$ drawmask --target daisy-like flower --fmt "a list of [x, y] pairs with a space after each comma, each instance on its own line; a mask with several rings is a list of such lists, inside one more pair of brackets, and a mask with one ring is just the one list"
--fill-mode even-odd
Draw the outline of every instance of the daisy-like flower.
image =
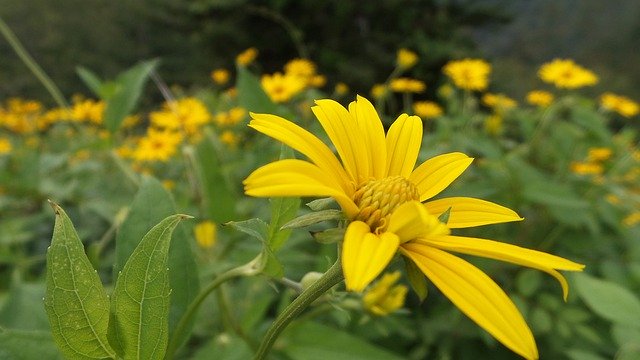
[[[452, 197], [429, 201], [455, 180], [474, 160], [464, 154], [456, 152], [433, 157], [414, 168], [422, 141], [422, 121], [416, 116], [400, 115], [385, 134], [382, 123], [372, 104], [363, 97], [359, 97], [346, 109], [333, 100], [318, 100], [312, 109], [335, 147], [340, 159], [318, 138], [298, 125], [274, 115], [253, 113], [250, 127], [286, 144], [306, 156], [310, 160], [288, 159], [276, 161], [255, 170], [244, 182], [247, 195], [263, 197], [302, 196], [333, 197], [341, 207], [349, 222], [342, 245], [342, 266], [347, 290], [361, 291], [383, 271], [397, 252], [409, 259], [465, 314], [510, 349], [528, 359], [538, 358], [538, 353], [533, 335], [517, 308], [500, 287], [479, 269], [449, 252], [474, 255], [501, 260], [545, 271], [560, 281], [566, 299], [568, 288], [567, 281], [557, 270], [580, 271], [584, 266], [556, 256], [495, 241], [450, 235], [451, 229], [522, 220], [520, 216], [508, 208], [483, 200], [465, 197]], [[438, 217], [448, 212], [448, 223], [442, 223]]]

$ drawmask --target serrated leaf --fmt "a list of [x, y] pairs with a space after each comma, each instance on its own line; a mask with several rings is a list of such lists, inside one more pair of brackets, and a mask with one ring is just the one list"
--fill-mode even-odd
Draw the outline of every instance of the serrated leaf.
[[420, 270], [413, 262], [405, 257], [403, 257], [405, 264], [406, 273], [410, 284], [413, 290], [418, 296], [421, 302], [425, 300], [428, 294], [428, 288], [426, 278], [424, 274]]
[[257, 218], [253, 218], [248, 220], [236, 222], [237, 221], [231, 221], [224, 224], [226, 226], [230, 226], [235, 229], [251, 236], [259, 240], [265, 244], [267, 243], [267, 238], [269, 229], [269, 225], [261, 219]]
[[107, 331], [109, 320], [109, 300], [98, 275], [84, 252], [84, 248], [70, 219], [61, 207], [52, 203], [56, 216], [53, 234], [52, 243], [47, 252], [47, 266], [45, 306], [51, 327], [53, 337], [60, 350], [66, 357], [76, 359], [94, 359], [115, 358], [115, 353], [107, 339]]
[[308, 226], [316, 224], [322, 222], [332, 220], [341, 220], [345, 218], [343, 214], [340, 210], [330, 209], [328, 210], [315, 211], [307, 214], [302, 215], [291, 220], [282, 226], [282, 229], [288, 229], [299, 228]]
[[[0, 329], [0, 359], [9, 360], [62, 360], [63, 356], [58, 350], [50, 332], [46, 331], [31, 331]], [[77, 360], [77, 357], [72, 358]]]
[[[165, 218], [177, 212], [172, 198], [170, 194], [157, 179], [147, 176], [142, 179], [140, 188], [131, 205], [127, 217], [120, 227], [116, 236], [116, 257], [114, 267], [114, 279], [122, 268], [145, 234], [155, 225]], [[179, 321], [189, 305], [198, 294], [200, 286], [197, 266], [195, 262], [190, 243], [190, 238], [184, 230], [180, 227], [175, 230], [170, 246], [168, 263], [171, 292], [169, 324], [170, 336], [172, 336], [174, 327]]]
[[118, 344], [119, 355], [126, 359], [163, 359], [168, 341], [169, 293], [170, 295], [168, 260], [171, 236], [175, 228], [181, 220], [189, 217], [185, 215], [180, 214], [167, 217], [149, 231], [144, 237], [129, 258], [121, 272], [118, 276], [112, 298], [111, 320], [109, 324], [109, 340], [112, 345]]
[[603, 318], [618, 324], [640, 327], [640, 300], [629, 290], [615, 283], [594, 278], [584, 273], [574, 274], [574, 280], [577, 292], [591, 310]]
[[331, 244], [340, 242], [344, 239], [345, 229], [341, 228], [332, 228], [323, 231], [317, 232], [313, 232], [311, 233], [315, 240], [322, 244]]

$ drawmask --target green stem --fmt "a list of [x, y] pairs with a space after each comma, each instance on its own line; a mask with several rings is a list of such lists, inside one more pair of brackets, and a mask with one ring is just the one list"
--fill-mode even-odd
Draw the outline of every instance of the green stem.
[[54, 99], [58, 105], [63, 108], [67, 108], [68, 105], [61, 92], [53, 82], [42, 69], [29, 54], [2, 18], [0, 18], [0, 31], [5, 38], [16, 53], [23, 62], [43, 85]]
[[265, 359], [278, 336], [287, 326], [295, 318], [312, 303], [318, 298], [344, 279], [340, 262], [338, 259], [327, 271], [324, 275], [305, 290], [290, 304], [284, 310], [278, 317], [271, 326], [264, 337], [256, 354], [253, 360], [260, 360]]

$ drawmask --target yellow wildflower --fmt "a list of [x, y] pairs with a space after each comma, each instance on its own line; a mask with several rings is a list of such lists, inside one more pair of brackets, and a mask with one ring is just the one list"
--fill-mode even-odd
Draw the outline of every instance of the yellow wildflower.
[[601, 95], [600, 100], [601, 106], [608, 110], [614, 111], [627, 118], [632, 117], [640, 113], [640, 105], [634, 101], [626, 97], [607, 92]]
[[201, 247], [206, 249], [211, 248], [216, 244], [217, 227], [215, 223], [209, 220], [198, 223], [194, 228], [194, 233], [196, 240], [197, 244]]
[[162, 181], [162, 185], [165, 189], [170, 191], [174, 189], [176, 184], [175, 185], [175, 181], [166, 179]]
[[439, 117], [443, 115], [443, 109], [437, 103], [429, 101], [416, 101], [413, 105], [413, 110], [416, 115], [424, 119], [431, 119]]
[[342, 82], [340, 82], [335, 85], [335, 86], [334, 92], [339, 96], [343, 96], [347, 94], [349, 91], [349, 86]]
[[237, 96], [237, 88], [235, 87], [233, 87], [228, 89], [224, 92], [224, 96], [225, 95], [231, 99], [235, 99]]
[[576, 162], [578, 161], [570, 163], [570, 170], [574, 173], [580, 175], [599, 175], [603, 173], [603, 169], [602, 165], [598, 163], [588, 162]]
[[229, 130], [224, 130], [226, 131], [223, 131], [219, 138], [221, 142], [229, 146], [230, 147], [236, 147], [239, 141], [239, 137], [233, 132]]
[[[318, 100], [312, 110], [340, 156], [340, 161], [327, 145], [305, 129], [278, 116], [267, 114], [251, 114], [253, 119], [249, 126], [291, 147], [310, 160], [284, 159], [260, 167], [244, 180], [246, 195], [262, 197], [332, 197], [339, 205], [348, 221], [342, 245], [341, 262], [347, 290], [361, 291], [382, 272], [398, 252], [412, 262], [465, 314], [510, 349], [528, 359], [537, 359], [538, 353], [534, 338], [522, 315], [501, 288], [483, 272], [465, 260], [450, 253], [455, 252], [501, 260], [545, 271], [560, 281], [565, 299], [569, 288], [566, 280], [557, 270], [581, 271], [584, 266], [556, 256], [496, 241], [450, 235], [450, 229], [463, 228], [522, 220], [518, 214], [508, 208], [480, 199], [465, 197], [451, 197], [428, 201], [449, 186], [474, 160], [463, 153], [447, 153], [427, 160], [414, 169], [422, 141], [422, 122], [417, 116], [399, 115], [386, 134], [379, 116], [371, 103], [362, 96], [345, 108], [333, 100]], [[448, 212], [447, 224], [440, 222], [439, 217]]]
[[139, 139], [136, 147], [131, 155], [134, 160], [142, 162], [147, 161], [151, 162], [156, 161], [166, 162], [173, 156], [182, 140], [182, 135], [175, 131], [169, 129], [161, 130], [157, 130], [153, 128], [149, 128], [145, 137]]
[[605, 197], [606, 201], [613, 205], [619, 205], [621, 202], [620, 198], [614, 194], [607, 194]]
[[484, 124], [484, 128], [487, 133], [491, 135], [496, 136], [501, 134], [503, 130], [503, 117], [498, 114], [492, 114], [486, 118]]
[[323, 75], [314, 75], [314, 76], [310, 78], [308, 82], [310, 86], [318, 88], [323, 87], [326, 83], [326, 77]]
[[316, 65], [311, 61], [307, 59], [302, 59], [298, 58], [291, 60], [285, 64], [284, 68], [285, 74], [301, 77], [305, 79], [309, 79], [313, 77], [316, 73]]
[[529, 92], [526, 96], [526, 101], [530, 104], [536, 106], [543, 107], [547, 107], [553, 102], [554, 98], [553, 94], [547, 91], [538, 90], [534, 90]]
[[236, 59], [236, 63], [241, 66], [247, 66], [253, 62], [256, 58], [258, 54], [258, 50], [254, 47], [250, 47], [252, 48], [249, 48], [237, 55]]
[[454, 90], [452, 86], [449, 84], [442, 84], [437, 90], [438, 95], [441, 97], [446, 99], [447, 98], [451, 97], [451, 95], [453, 95]]
[[490, 74], [491, 72], [491, 65], [482, 59], [467, 59], [451, 61], [446, 64], [443, 69], [444, 74], [448, 76], [454, 83], [457, 87], [466, 90], [483, 90], [487, 88]]
[[138, 124], [139, 124], [141, 120], [141, 116], [136, 114], [132, 115], [130, 115], [125, 117], [122, 122], [122, 128], [129, 129], [134, 127]]
[[103, 114], [106, 106], [105, 102], [100, 100], [84, 99], [77, 98], [73, 105], [71, 109], [71, 120], [78, 122], [88, 122], [93, 124], [98, 125], [102, 124], [103, 120]]
[[419, 80], [403, 77], [400, 78], [392, 79], [389, 85], [392, 91], [398, 92], [409, 93], [421, 93], [425, 91], [426, 87], [425, 83]]
[[371, 94], [373, 98], [378, 99], [384, 98], [387, 94], [388, 89], [387, 88], [384, 84], [376, 84], [372, 87], [371, 91]]
[[37, 130], [42, 116], [42, 104], [36, 101], [17, 98], [11, 98], [6, 101], [6, 106], [0, 106], [0, 126], [6, 128], [14, 133], [23, 134], [28, 134]]
[[215, 117], [215, 122], [220, 126], [231, 126], [235, 125], [245, 118], [246, 114], [246, 110], [241, 107], [234, 107], [229, 110], [230, 111], [218, 113]]
[[204, 104], [198, 99], [192, 97], [188, 97], [173, 101], [164, 103], [161, 110], [150, 113], [149, 117], [152, 125], [159, 128], [174, 130], [181, 130], [190, 136], [194, 136], [200, 132], [200, 128], [211, 120], [211, 116]]
[[227, 83], [229, 81], [230, 75], [229, 71], [225, 69], [219, 68], [220, 69], [216, 69], [211, 72], [210, 76], [214, 83], [218, 85], [223, 85]]
[[401, 308], [404, 304], [408, 288], [403, 285], [394, 285], [400, 277], [400, 271], [394, 271], [396, 272], [386, 274], [366, 291], [362, 298], [364, 308], [371, 313], [378, 316], [385, 316]]
[[640, 223], [640, 211], [637, 211], [630, 214], [623, 219], [623, 225], [630, 227], [635, 226], [635, 225]]
[[573, 60], [567, 59], [556, 59], [548, 63], [543, 64], [540, 68], [538, 72], [539, 77], [545, 82], [550, 83], [559, 88], [574, 89], [594, 85], [598, 82], [598, 78], [594, 73], [589, 70], [584, 68], [577, 64]]
[[272, 101], [276, 103], [281, 103], [286, 102], [305, 88], [306, 84], [305, 80], [298, 76], [287, 74], [283, 75], [280, 73], [276, 73], [272, 75], [263, 75], [261, 79], [261, 83], [264, 90]]
[[492, 108], [497, 111], [504, 111], [508, 110], [517, 106], [517, 102], [503, 94], [485, 93], [482, 98], [482, 103], [487, 106]]
[[396, 58], [396, 65], [400, 68], [405, 70], [410, 68], [414, 66], [418, 62], [418, 58], [417, 54], [405, 48], [402, 48], [398, 50]]
[[595, 162], [608, 160], [611, 156], [613, 152], [610, 148], [602, 147], [596, 147], [594, 148], [590, 148], [588, 151], [587, 159], [591, 162]]
[[11, 142], [8, 138], [4, 137], [0, 137], [0, 155], [4, 155], [9, 153], [11, 152], [13, 147]]

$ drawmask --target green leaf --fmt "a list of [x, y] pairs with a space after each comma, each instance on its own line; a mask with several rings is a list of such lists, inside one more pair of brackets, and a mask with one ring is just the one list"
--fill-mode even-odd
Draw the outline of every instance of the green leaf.
[[[9, 360], [40, 360], [44, 359], [49, 360], [62, 360], [63, 356], [57, 348], [51, 334], [47, 331], [36, 331], [8, 330], [0, 328], [0, 359]], [[73, 359], [80, 359], [84, 357], [70, 357], [66, 356]]]
[[147, 79], [158, 63], [158, 60], [149, 60], [138, 64], [120, 74], [115, 81], [116, 86], [113, 92], [109, 97], [104, 99], [106, 102], [106, 106], [104, 114], [104, 123], [108, 130], [113, 133], [117, 131], [125, 117], [132, 112], [140, 97]]
[[543, 280], [542, 275], [539, 271], [529, 269], [525, 269], [520, 271], [516, 278], [516, 285], [518, 290], [522, 295], [526, 296], [530, 296], [534, 294], [539, 288]]
[[12, 285], [9, 295], [0, 309], [0, 325], [7, 328], [25, 330], [50, 330], [49, 323], [45, 309], [42, 305], [42, 299], [45, 295], [45, 283], [24, 283], [16, 280]]
[[319, 211], [329, 209], [333, 207], [335, 207], [336, 203], [334, 199], [332, 198], [320, 198], [322, 199], [317, 199], [310, 202], [306, 204], [311, 210], [315, 211]]
[[[132, 203], [127, 217], [120, 227], [116, 237], [116, 257], [114, 267], [114, 278], [117, 278], [118, 272], [122, 270], [126, 262], [148, 230], [165, 218], [177, 212], [172, 197], [157, 179], [147, 176], [142, 179], [141, 186]], [[168, 265], [170, 286], [172, 290], [171, 294], [169, 324], [170, 335], [191, 302], [198, 295], [200, 287], [198, 271], [190, 244], [191, 238], [180, 226], [174, 233], [173, 240], [170, 245]]]
[[340, 242], [344, 239], [345, 229], [343, 228], [332, 228], [323, 231], [317, 232], [313, 232], [311, 233], [315, 240], [322, 244], [331, 244]]
[[534, 203], [557, 207], [561, 207], [565, 209], [583, 209], [589, 207], [589, 203], [575, 193], [571, 187], [567, 185], [555, 183], [548, 181], [542, 181], [526, 184], [523, 193], [524, 197]]
[[237, 66], [237, 78], [236, 87], [238, 91], [238, 99], [239, 105], [251, 112], [275, 114], [278, 110], [278, 106], [274, 104], [263, 90], [259, 79], [247, 69], [242, 66]]
[[343, 211], [332, 209], [317, 211], [302, 215], [291, 220], [282, 226], [282, 229], [290, 229], [306, 227], [312, 225], [322, 222], [332, 220], [340, 220], [344, 219]]
[[270, 199], [271, 203], [271, 220], [269, 226], [269, 238], [268, 242], [270, 247], [274, 252], [281, 248], [289, 237], [291, 233], [292, 229], [282, 229], [284, 224], [291, 220], [296, 215], [300, 205], [300, 198], [292, 198], [288, 197], [286, 198], [274, 198]]
[[90, 90], [98, 97], [103, 98], [104, 96], [103, 89], [102, 91], [103, 86], [102, 82], [97, 75], [86, 68], [81, 66], [76, 66], [76, 72], [81, 79]]
[[585, 350], [577, 349], [570, 349], [572, 350], [567, 350], [565, 353], [569, 359], [574, 360], [606, 360], [607, 358], [601, 356], [595, 353], [589, 352]]
[[109, 339], [111, 344], [117, 347], [119, 354], [126, 359], [163, 359], [168, 341], [169, 295], [170, 294], [168, 260], [170, 242], [173, 231], [180, 221], [189, 216], [179, 214], [167, 217], [147, 233], [129, 258], [117, 279], [112, 298], [111, 320], [109, 324]]
[[591, 310], [603, 318], [618, 324], [640, 327], [640, 300], [629, 290], [615, 283], [597, 279], [584, 273], [574, 274], [574, 280], [577, 292]]
[[406, 273], [410, 284], [415, 293], [417, 294], [421, 302], [425, 300], [428, 294], [428, 290], [426, 278], [419, 268], [416, 266], [414, 262], [405, 257], [403, 257], [405, 264]]
[[45, 307], [48, 315], [53, 337], [61, 352], [67, 357], [75, 359], [92, 359], [115, 358], [115, 353], [109, 345], [107, 338], [107, 331], [109, 319], [109, 300], [98, 275], [90, 263], [86, 255], [82, 244], [71, 221], [62, 208], [52, 203], [56, 216], [52, 242], [47, 252], [47, 266]]
[[628, 344], [634, 345], [640, 348], [640, 328], [636, 327], [632, 327], [627, 325], [614, 324], [611, 330], [611, 334], [613, 339], [619, 347], [623, 347]]
[[261, 219], [257, 218], [247, 220], [238, 222], [232, 221], [228, 222], [223, 225], [230, 226], [235, 229], [251, 236], [259, 240], [266, 245], [269, 228], [269, 225]]

